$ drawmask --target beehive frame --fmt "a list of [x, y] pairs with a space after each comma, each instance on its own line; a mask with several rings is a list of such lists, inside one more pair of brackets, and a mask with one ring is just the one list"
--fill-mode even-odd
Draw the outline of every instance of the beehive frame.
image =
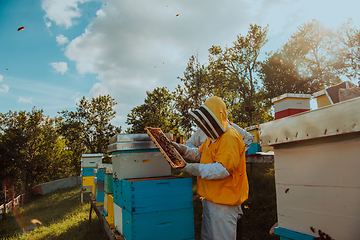
[[167, 161], [168, 161], [172, 168], [177, 169], [175, 168], [180, 168], [185, 167], [186, 163], [184, 159], [183, 158], [165, 135], [160, 128], [154, 128], [146, 127], [145, 129], [152, 140], [156, 145], [165, 157]]

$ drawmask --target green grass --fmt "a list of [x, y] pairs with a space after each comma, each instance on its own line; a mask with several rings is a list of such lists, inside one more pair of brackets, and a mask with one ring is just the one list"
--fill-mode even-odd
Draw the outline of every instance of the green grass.
[[[62, 239], [70, 240], [95, 239], [99, 240], [108, 238], [95, 212], [92, 213], [92, 219], [89, 223], [89, 212], [90, 208], [89, 195], [85, 194], [83, 210], [81, 210], [80, 199], [80, 187], [65, 189], [33, 199], [22, 207], [16, 210], [15, 215], [9, 214], [0, 220], [0, 239], [45, 239], [58, 240]], [[280, 238], [274, 235], [270, 236], [269, 231], [273, 224], [277, 222], [276, 205], [275, 182], [273, 164], [268, 164], [261, 163], [253, 164], [252, 171], [249, 165], [247, 170], [250, 188], [249, 199], [242, 204], [244, 213], [242, 221], [242, 240], [277, 240]], [[202, 205], [201, 200], [196, 193], [196, 178], [193, 176], [194, 210], [194, 219], [195, 239], [200, 240], [201, 227]], [[30, 229], [32, 219], [37, 219], [42, 222], [42, 226], [38, 227], [33, 231], [26, 234], [21, 234], [21, 229]], [[171, 175], [189, 177], [191, 176], [174, 169]]]
[[[88, 193], [84, 194], [84, 205], [82, 211], [80, 201], [80, 187], [75, 188], [63, 189], [51, 194], [36, 197], [22, 207], [17, 209], [13, 214], [7, 214], [0, 222], [1, 229], [0, 234], [0, 239], [7, 239], [11, 240], [20, 239], [46, 239], [59, 240], [64, 239], [68, 240], [73, 239], [109, 239], [94, 211], [92, 214], [92, 219], [89, 223], [89, 216], [90, 206]], [[31, 222], [32, 218], [40, 221], [43, 224], [30, 232], [28, 231], [34, 226]], [[20, 232], [23, 228], [23, 233]]]

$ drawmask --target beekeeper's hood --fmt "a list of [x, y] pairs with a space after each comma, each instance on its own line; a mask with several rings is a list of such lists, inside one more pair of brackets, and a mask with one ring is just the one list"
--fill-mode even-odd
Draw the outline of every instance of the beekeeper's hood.
[[214, 96], [205, 101], [204, 105], [192, 112], [190, 114], [194, 121], [198, 126], [208, 137], [212, 139], [216, 139], [227, 130], [228, 126], [227, 117], [227, 111], [226, 106], [222, 99], [218, 97]]

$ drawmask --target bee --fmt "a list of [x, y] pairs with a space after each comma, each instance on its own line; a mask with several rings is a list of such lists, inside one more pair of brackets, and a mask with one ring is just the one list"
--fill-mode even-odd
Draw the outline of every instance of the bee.
[[327, 234], [323, 232], [320, 230], [318, 230], [319, 237], [315, 238], [317, 240], [335, 240]]

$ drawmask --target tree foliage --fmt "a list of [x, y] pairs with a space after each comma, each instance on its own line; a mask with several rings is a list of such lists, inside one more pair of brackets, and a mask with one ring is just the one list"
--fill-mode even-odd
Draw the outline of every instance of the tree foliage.
[[339, 48], [339, 44], [335, 32], [331, 29], [326, 28], [323, 24], [315, 20], [313, 20], [308, 23], [301, 25], [297, 30], [285, 44], [277, 51], [271, 55], [261, 69], [263, 84], [265, 92], [267, 92], [268, 106], [271, 99], [285, 93], [306, 93], [311, 94], [324, 88], [342, 82], [336, 64]]
[[107, 153], [107, 148], [110, 138], [116, 134], [121, 132], [121, 127], [117, 127], [111, 124], [111, 120], [115, 118], [116, 113], [112, 108], [117, 104], [110, 95], [99, 95], [99, 97], [89, 100], [84, 97], [77, 104], [76, 111], [72, 111], [64, 110], [60, 112], [61, 116], [59, 124], [59, 132], [65, 139], [67, 147], [72, 151], [74, 160], [73, 164], [75, 165], [80, 174], [80, 161], [82, 153]]
[[186, 70], [184, 72], [184, 78], [177, 77], [181, 81], [184, 87], [178, 85], [174, 93], [175, 108], [181, 117], [180, 120], [180, 126], [186, 138], [190, 137], [193, 131], [193, 127], [194, 125], [190, 118], [189, 112], [194, 110], [202, 105], [207, 98], [213, 94], [212, 91], [213, 87], [211, 85], [207, 67], [203, 64], [200, 63], [197, 55], [192, 55], [189, 59]]
[[37, 184], [68, 176], [74, 173], [74, 169], [70, 162], [70, 156], [64, 147], [64, 142], [57, 133], [55, 123], [55, 119], [43, 115], [43, 110], [38, 110], [34, 107], [31, 112], [22, 111], [16, 112], [9, 111], [8, 113], [0, 114], [1, 129], [0, 144], [2, 150], [0, 155], [1, 161], [1, 178], [9, 178], [13, 180], [18, 192], [25, 192], [29, 192], [31, 187]]
[[340, 44], [340, 48], [338, 52], [336, 66], [340, 73], [345, 75], [349, 80], [358, 81], [360, 80], [360, 31], [354, 27], [351, 18], [346, 23], [345, 22], [339, 30], [338, 28], [337, 34]]
[[[209, 67], [210, 77], [214, 83], [214, 94], [224, 99], [228, 106], [229, 118], [243, 126], [252, 125], [259, 122], [262, 115], [267, 115], [267, 109], [262, 106], [263, 98], [259, 89], [258, 65], [260, 64], [259, 57], [262, 48], [267, 42], [266, 38], [268, 30], [268, 26], [264, 28], [260, 26], [250, 24], [248, 32], [246, 36], [238, 35], [236, 40], [231, 47], [226, 47], [223, 51], [220, 46], [212, 46], [209, 50], [210, 55], [209, 60]], [[252, 109], [257, 111], [251, 111]], [[245, 109], [251, 110], [246, 111]]]
[[132, 109], [130, 114], [127, 115], [126, 125], [127, 124], [132, 126], [125, 131], [128, 133], [145, 133], [145, 127], [150, 127], [161, 128], [163, 132], [177, 134], [177, 135], [181, 134], [179, 129], [179, 125], [180, 117], [174, 110], [173, 94], [165, 87], [155, 88], [152, 92], [146, 91], [147, 96], [143, 104]]
[[[233, 121], [243, 127], [257, 123], [266, 121], [270, 118], [269, 109], [264, 103], [263, 92], [259, 91], [259, 80], [258, 73], [259, 57], [261, 49], [266, 43], [267, 27], [263, 28], [256, 25], [251, 25], [246, 36], [237, 35], [237, 40], [233, 42], [233, 46], [222, 48], [219, 46], [212, 46], [209, 50], [209, 60], [208, 64], [200, 64], [197, 57], [193, 56], [190, 59], [183, 78], [178, 78], [183, 82], [184, 88], [179, 85], [176, 90], [177, 94], [176, 102], [177, 109], [180, 113], [182, 118], [181, 126], [187, 134], [191, 133], [192, 127], [191, 120], [188, 112], [200, 106], [208, 98], [215, 95], [221, 97], [227, 105], [229, 120]], [[256, 111], [246, 111], [245, 107], [256, 109]]]

